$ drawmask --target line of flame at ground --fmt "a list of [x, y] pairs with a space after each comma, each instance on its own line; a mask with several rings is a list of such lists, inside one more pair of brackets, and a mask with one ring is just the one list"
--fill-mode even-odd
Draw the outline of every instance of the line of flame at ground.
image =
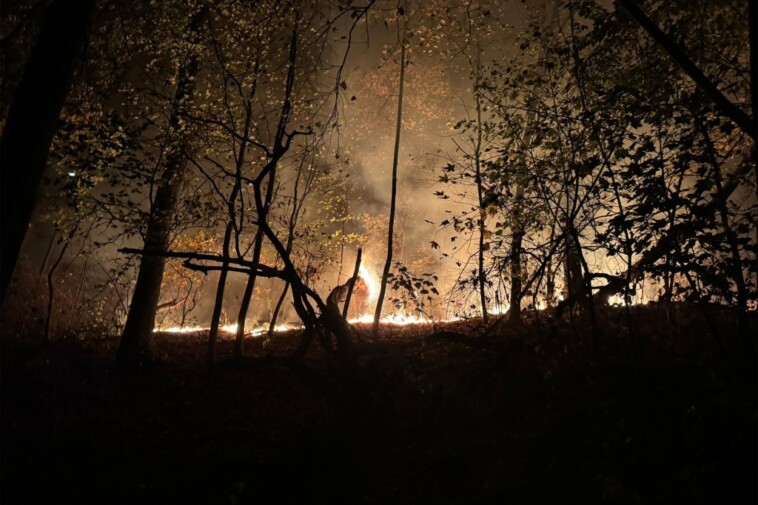
[[[457, 321], [462, 318], [457, 317], [442, 319], [430, 319], [421, 314], [415, 314], [393, 313], [380, 318], [380, 323], [401, 326], [405, 325], [426, 324]], [[370, 305], [378, 299], [380, 286], [377, 278], [364, 265], [360, 266], [359, 275], [368, 286], [368, 301]], [[190, 333], [208, 330], [210, 328], [198, 326], [173, 326], [169, 327], [157, 327], [153, 331], [169, 333]], [[352, 324], [369, 324], [374, 322], [374, 316], [369, 313], [364, 313], [347, 321]], [[276, 324], [273, 332], [284, 332], [303, 328], [301, 324]], [[269, 333], [269, 325], [261, 325], [246, 333], [246, 335], [256, 337]], [[510, 307], [506, 304], [488, 308], [488, 313], [492, 315], [505, 315]], [[236, 334], [237, 323], [220, 326], [220, 332], [227, 334]], [[609, 305], [623, 305], [624, 301], [621, 296], [615, 295], [608, 298]], [[546, 309], [546, 304], [540, 301], [535, 308], [540, 311]], [[632, 300], [632, 305], [644, 303], [640, 300]], [[559, 300], [564, 299], [560, 295]]]

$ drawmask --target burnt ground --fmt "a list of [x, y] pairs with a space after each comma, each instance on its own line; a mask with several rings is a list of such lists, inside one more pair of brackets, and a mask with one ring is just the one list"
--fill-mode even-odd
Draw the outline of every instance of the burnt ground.
[[[634, 328], [640, 342], [632, 347], [622, 309], [608, 309], [601, 314], [597, 346], [591, 345], [590, 331], [582, 317], [550, 325], [546, 319], [532, 319], [521, 329], [501, 323], [486, 331], [479, 321], [451, 323], [435, 328], [447, 338], [423, 339], [436, 330], [430, 326], [383, 327], [380, 342], [357, 346], [353, 360], [343, 363], [315, 347], [300, 364], [284, 358], [297, 346], [297, 332], [248, 341], [245, 363], [230, 363], [231, 342], [221, 341], [219, 366], [211, 377], [205, 372], [205, 335], [157, 335], [158, 364], [140, 376], [121, 380], [110, 371], [118, 339], [69, 339], [43, 346], [5, 338], [2, 349], [2, 503], [356, 503], [746, 503], [756, 504], [756, 416], [755, 361], [735, 351], [729, 313], [712, 313], [706, 319], [693, 307], [678, 306], [668, 313], [661, 307], [635, 307]], [[632, 349], [642, 350], [641, 360], [632, 360]]]

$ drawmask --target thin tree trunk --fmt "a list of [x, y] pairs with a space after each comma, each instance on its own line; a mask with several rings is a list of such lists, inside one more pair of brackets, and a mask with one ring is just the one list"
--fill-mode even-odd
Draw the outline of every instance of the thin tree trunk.
[[[555, 296], [555, 272], [552, 261], [552, 255], [550, 255], [545, 259], [546, 283], [546, 307], [548, 308], [553, 307], [556, 299]], [[550, 240], [551, 244], [553, 242], [555, 233], [555, 223], [554, 221], [551, 227]]]
[[338, 285], [341, 284], [341, 277], [344, 266], [344, 260], [345, 244], [344, 240], [345, 232], [345, 221], [343, 218], [341, 229], [340, 259], [338, 272], [337, 283]]
[[387, 281], [392, 262], [394, 225], [396, 205], [397, 181], [397, 173], [399, 158], [399, 151], [402, 120], [403, 88], [404, 84], [405, 72], [406, 43], [405, 36], [405, 29], [404, 27], [401, 39], [401, 53], [398, 103], [392, 174], [392, 181], [390, 211], [388, 231], [387, 257], [384, 267], [381, 281], [380, 292], [378, 297], [373, 325], [372, 334], [373, 338], [377, 339], [382, 310], [383, 302], [385, 297]]
[[[248, 277], [241, 301], [237, 319], [236, 333], [235, 342], [233, 350], [233, 356], [236, 360], [242, 358], [244, 353], [244, 346], [245, 326], [247, 315], [255, 286], [257, 277], [256, 273], [251, 273]], [[262, 232], [258, 231], [255, 236], [254, 241], [252, 262], [256, 263], [259, 261], [262, 247], [263, 237]]]
[[86, 278], [88, 262], [91, 257], [87, 256], [84, 262], [75, 294], [69, 317], [67, 324], [70, 329], [73, 323], [74, 318], [78, 315], [79, 311], [79, 302], [83, 289]]
[[[237, 320], [236, 335], [233, 355], [235, 359], [240, 359], [243, 357], [244, 347], [245, 323], [257, 277], [256, 273], [251, 273], [248, 277]], [[254, 238], [253, 263], [258, 263], [260, 259], [263, 242], [263, 235], [262, 230], [258, 229]], [[265, 213], [267, 213], [273, 198], [273, 191], [275, 180], [275, 171], [272, 170], [269, 178], [265, 203]]]
[[359, 276], [360, 267], [362, 256], [362, 249], [359, 248], [357, 254], [353, 275], [350, 280], [346, 297], [343, 308], [342, 315], [343, 319], [347, 319], [348, 312], [350, 303], [352, 296], [353, 290]]
[[54, 292], [54, 278], [57, 270], [62, 261], [71, 240], [71, 235], [69, 238], [64, 244], [60, 251], [56, 260], [50, 269], [47, 276], [48, 298], [44, 335], [45, 342], [50, 342], [53, 317], [55, 290]]
[[510, 296], [510, 304], [508, 318], [510, 321], [519, 322], [521, 317], [522, 280], [521, 250], [524, 233], [523, 230], [517, 229], [513, 231], [510, 258], [511, 289]]
[[[313, 178], [306, 179], [306, 188], [303, 192], [302, 199], [299, 194], [299, 188], [305, 162], [305, 156], [303, 156], [299, 168], [293, 187], [292, 204], [292, 210], [289, 217], [287, 243], [285, 248], [288, 256], [291, 252], [294, 240], [294, 233], [297, 221], [305, 198]], [[272, 313], [268, 331], [269, 335], [273, 334], [285, 299], [290, 286], [289, 282], [285, 280], [285, 285]]]
[[[259, 226], [268, 240], [278, 253], [284, 265], [284, 279], [290, 283], [293, 294], [293, 305], [299, 317], [305, 326], [304, 341], [300, 348], [303, 352], [307, 351], [306, 339], [310, 340], [318, 324], [318, 319], [308, 297], [314, 300], [322, 314], [326, 311], [326, 306], [318, 295], [304, 284], [291, 260], [290, 255], [285, 246], [269, 225], [266, 218], [259, 219]], [[289, 60], [289, 67], [285, 87], [285, 94], [274, 140], [274, 147], [271, 159], [253, 182], [255, 205], [259, 215], [262, 215], [265, 204], [261, 189], [261, 184], [271, 171], [275, 170], [277, 165], [290, 146], [293, 136], [286, 133], [292, 110], [291, 98], [295, 80], [295, 69], [297, 49], [297, 26], [292, 32]]]
[[521, 317], [522, 281], [522, 272], [521, 253], [523, 238], [525, 234], [522, 219], [524, 188], [523, 184], [519, 182], [517, 185], [514, 205], [513, 220], [512, 226], [513, 228], [510, 258], [511, 280], [510, 304], [508, 317], [510, 321], [519, 322]]
[[55, 230], [49, 241], [43, 261], [40, 267], [40, 281], [42, 276], [42, 275], [47, 269], [48, 264], [52, 253], [52, 250], [55, 244], [57, 236], [57, 230]]
[[281, 308], [285, 299], [290, 286], [289, 282], [285, 281], [285, 285], [279, 298], [276, 305], [272, 315], [268, 331], [269, 335], [275, 331], [275, 327], [277, 323], [278, 318], [280, 314]]
[[[245, 321], [254, 290], [257, 277], [256, 272], [251, 272], [248, 277], [245, 289], [238, 314], [237, 321], [235, 344], [233, 352], [234, 359], [242, 359], [243, 351], [245, 331]], [[237, 159], [236, 184], [241, 187], [241, 168], [245, 161], [245, 150], [247, 146], [247, 138], [250, 132], [253, 109], [252, 108], [252, 100], [257, 90], [257, 77], [260, 67], [260, 53], [256, 58], [254, 69], [254, 78], [245, 108], [245, 123], [243, 131], [243, 138]], [[259, 227], [254, 238], [253, 263], [257, 264], [260, 259], [263, 241], [263, 234]], [[265, 205], [263, 212], [267, 212], [272, 197], [275, 174], [274, 170], [269, 177], [269, 185]], [[230, 207], [230, 223], [235, 219], [233, 207]], [[237, 247], [239, 255], [239, 242], [237, 242]], [[239, 233], [236, 238], [239, 241]]]
[[38, 189], [46, 164], [51, 143], [57, 129], [61, 109], [69, 90], [85, 42], [94, 5], [94, 0], [54, 0], [48, 9], [38, 37], [30, 56], [20, 84], [11, 103], [0, 143], [0, 225], [3, 235], [0, 245], [0, 304], [4, 299], [35, 205]]
[[592, 296], [592, 283], [591, 285], [592, 276], [590, 270], [583, 253], [581, 245], [579, 241], [579, 234], [573, 227], [570, 237], [573, 244], [575, 244], [577, 256], [584, 273], [583, 277], [584, 285], [583, 284], [582, 300], [586, 303], [589, 315], [591, 328], [591, 335], [593, 347], [595, 351], [599, 351], [599, 332], [595, 308], [595, 302]]
[[229, 200], [230, 216], [225, 231], [223, 240], [222, 257], [223, 258], [219, 276], [209, 331], [207, 362], [209, 370], [213, 369], [216, 359], [216, 346], [223, 303], [226, 282], [229, 270], [229, 264], [231, 240], [232, 234], [234, 230], [234, 207], [240, 188], [236, 180]]
[[478, 279], [481, 310], [484, 323], [488, 322], [488, 316], [486, 303], [485, 286], [486, 279], [484, 266], [485, 234], [486, 230], [485, 221], [484, 192], [481, 170], [482, 123], [481, 112], [481, 99], [478, 89], [481, 75], [480, 68], [480, 59], [481, 53], [478, 48], [476, 67], [476, 85], [477, 89], [474, 90], [476, 105], [477, 129], [477, 138], [474, 152], [475, 170], [475, 180], [477, 187], [477, 191], [479, 211], [479, 217], [478, 221], [479, 233], [478, 260]]
[[[216, 292], [215, 302], [210, 325], [208, 347], [208, 367], [211, 371], [216, 362], [216, 345], [229, 264], [231, 239], [232, 234], [235, 230], [237, 197], [241, 199], [242, 169], [246, 159], [246, 152], [252, 121], [252, 99], [255, 95], [257, 87], [257, 76], [253, 81], [250, 93], [245, 106], [245, 121], [241, 139], [235, 162], [235, 179], [228, 203], [228, 221], [223, 242], [223, 261]], [[242, 317], [242, 328], [238, 326], [235, 341], [235, 357], [241, 358], [244, 335], [244, 318], [247, 312], [247, 307], [253, 291], [256, 275], [251, 272], [245, 293], [248, 297], [244, 313], [238, 314], [238, 320]], [[259, 227], [256, 236], [255, 246], [257, 255], [254, 259], [254, 263], [258, 262], [262, 245], [262, 235]], [[266, 207], [258, 209], [259, 219], [265, 219]], [[254, 73], [258, 72], [260, 59], [256, 58]], [[237, 251], [239, 256], [239, 232], [237, 232]], [[271, 171], [270, 184], [273, 180], [275, 171]], [[272, 188], [269, 184], [269, 194]]]

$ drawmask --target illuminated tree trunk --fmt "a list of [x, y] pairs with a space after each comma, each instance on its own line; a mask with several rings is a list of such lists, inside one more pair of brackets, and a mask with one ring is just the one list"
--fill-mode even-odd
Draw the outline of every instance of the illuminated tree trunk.
[[[169, 123], [169, 140], [165, 160], [165, 168], [161, 176], [148, 220], [144, 246], [144, 251], [163, 252], [168, 250], [172, 225], [175, 213], [177, 199], [187, 164], [187, 160], [184, 150], [184, 141], [180, 117], [187, 104], [191, 100], [194, 89], [193, 82], [198, 69], [197, 57], [192, 53], [179, 69], [173, 107]], [[143, 255], [125, 326], [117, 356], [117, 365], [123, 369], [134, 369], [145, 365], [152, 360], [152, 338], [166, 258], [156, 255]], [[193, 16], [190, 25], [190, 32], [193, 37], [199, 36], [200, 24], [205, 15], [203, 10]]]
[[402, 117], [403, 91], [405, 72], [406, 42], [405, 37], [405, 30], [403, 27], [403, 33], [401, 39], [401, 52], [398, 105], [392, 174], [391, 200], [388, 232], [387, 255], [382, 276], [380, 290], [377, 302], [372, 332], [374, 339], [378, 336], [379, 323], [381, 316], [383, 303], [386, 291], [387, 281], [392, 262], [394, 225], [395, 216], [397, 185], [397, 175]]
[[85, 41], [95, 0], [55, 0], [49, 7], [38, 37], [30, 56], [23, 76], [10, 107], [0, 143], [0, 228], [3, 234], [0, 243], [0, 303], [4, 299], [34, 208], [39, 184], [46, 166], [49, 149], [57, 127], [61, 108], [68, 93]]

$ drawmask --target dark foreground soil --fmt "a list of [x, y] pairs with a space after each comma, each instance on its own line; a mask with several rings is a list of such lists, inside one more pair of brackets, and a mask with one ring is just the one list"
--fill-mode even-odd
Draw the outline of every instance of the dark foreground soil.
[[[730, 314], [711, 314], [709, 322], [689, 307], [671, 311], [650, 307], [634, 309], [634, 332], [641, 340], [633, 347], [622, 310], [603, 313], [595, 347], [583, 318], [549, 325], [543, 317], [519, 329], [502, 323], [487, 330], [477, 321], [439, 326], [383, 327], [381, 342], [357, 346], [353, 359], [344, 363], [316, 348], [299, 364], [285, 359], [298, 342], [296, 333], [276, 335], [270, 342], [250, 338], [245, 363], [230, 362], [231, 342], [220, 342], [220, 362], [212, 377], [205, 372], [205, 335], [157, 335], [158, 364], [140, 376], [119, 380], [110, 370], [118, 340], [67, 340], [44, 346], [5, 340], [2, 349], [2, 503], [209, 503], [452, 503], [679, 503], [756, 504], [756, 396], [753, 360], [740, 356], [730, 334]], [[441, 338], [422, 338], [444, 330]], [[633, 360], [633, 350], [641, 351], [641, 359]]]

